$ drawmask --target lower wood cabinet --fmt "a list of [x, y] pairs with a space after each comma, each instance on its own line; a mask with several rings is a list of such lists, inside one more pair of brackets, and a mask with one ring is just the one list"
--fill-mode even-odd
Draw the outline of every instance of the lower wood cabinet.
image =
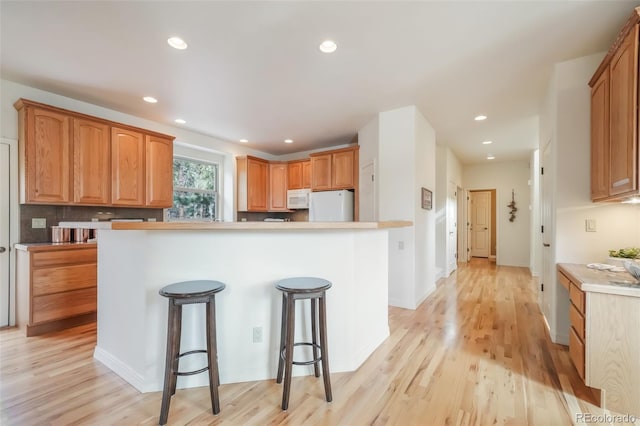
[[581, 378], [585, 381], [585, 317], [586, 311], [585, 294], [580, 288], [580, 284], [574, 282], [567, 276], [562, 271], [558, 271], [558, 282], [568, 290], [570, 302], [569, 309], [570, 326], [569, 335], [569, 353], [572, 361]]
[[17, 264], [17, 321], [19, 326], [26, 326], [27, 337], [60, 330], [96, 320], [97, 300], [97, 249], [95, 244], [63, 244], [61, 245], [18, 245], [16, 254]]

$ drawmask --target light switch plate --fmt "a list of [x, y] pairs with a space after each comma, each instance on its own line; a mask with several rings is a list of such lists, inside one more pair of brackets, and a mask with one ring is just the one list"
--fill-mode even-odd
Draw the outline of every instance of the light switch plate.
[[592, 219], [586, 219], [585, 222], [585, 231], [588, 232], [596, 232], [596, 221]]
[[35, 229], [39, 229], [46, 228], [46, 218], [32, 218], [32, 228]]

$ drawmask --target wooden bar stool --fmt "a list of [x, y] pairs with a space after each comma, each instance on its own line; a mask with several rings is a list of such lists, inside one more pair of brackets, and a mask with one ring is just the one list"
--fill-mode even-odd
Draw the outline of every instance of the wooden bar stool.
[[[163, 425], [167, 423], [170, 401], [176, 390], [177, 376], [185, 376], [198, 374], [208, 370], [211, 402], [214, 416], [220, 412], [218, 389], [219, 383], [219, 375], [217, 359], [215, 300], [215, 294], [225, 289], [225, 284], [217, 281], [205, 280], [195, 280], [175, 283], [164, 287], [159, 291], [160, 295], [169, 298], [168, 328], [164, 384], [159, 424]], [[182, 326], [182, 305], [197, 303], [206, 303], [206, 334], [207, 346], [206, 350], [196, 350], [180, 353], [180, 346]], [[180, 357], [198, 353], [207, 353], [207, 366], [201, 369], [182, 373], [178, 369]]]
[[[327, 290], [333, 285], [325, 279], [310, 277], [296, 277], [282, 280], [276, 283], [275, 287], [282, 292], [282, 310], [280, 350], [277, 377], [277, 383], [281, 383], [284, 375], [284, 385], [282, 403], [282, 409], [287, 411], [289, 399], [291, 382], [292, 365], [314, 365], [314, 371], [316, 378], [320, 375], [318, 363], [322, 363], [322, 372], [327, 403], [332, 401], [328, 356], [325, 295]], [[310, 299], [311, 309], [312, 342], [302, 342], [294, 343], [295, 327], [295, 300]], [[313, 351], [313, 359], [308, 361], [293, 361], [293, 350], [294, 346], [311, 346]], [[317, 333], [317, 319], [319, 323], [320, 341], [318, 344]]]

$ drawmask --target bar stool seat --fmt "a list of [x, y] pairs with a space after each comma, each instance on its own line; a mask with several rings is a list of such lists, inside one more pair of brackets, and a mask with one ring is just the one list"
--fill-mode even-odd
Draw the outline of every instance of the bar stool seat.
[[[326, 290], [330, 289], [333, 284], [329, 281], [321, 278], [311, 277], [295, 277], [279, 280], [274, 287], [282, 292], [282, 306], [281, 337], [278, 370], [276, 383], [281, 383], [284, 377], [284, 385], [281, 409], [288, 410], [291, 383], [292, 365], [314, 365], [314, 372], [316, 377], [320, 377], [319, 364], [321, 365], [327, 403], [332, 401], [328, 355], [326, 323]], [[295, 330], [295, 301], [309, 299], [311, 306], [311, 316], [312, 342], [294, 342]], [[305, 361], [293, 361], [293, 350], [294, 346], [311, 346], [313, 353], [313, 359]], [[319, 321], [320, 343], [317, 337], [317, 321]]]
[[[225, 289], [225, 284], [217, 281], [207, 280], [194, 280], [171, 284], [160, 289], [159, 294], [169, 299], [169, 307], [166, 358], [164, 382], [161, 410], [159, 424], [164, 425], [167, 421], [171, 397], [175, 394], [176, 389], [177, 377], [197, 374], [208, 371], [210, 392], [213, 414], [218, 414], [220, 410], [218, 390], [219, 382], [219, 374], [217, 360], [216, 325], [215, 304], [215, 294]], [[180, 353], [180, 346], [182, 326], [182, 305], [198, 303], [206, 303], [206, 335], [207, 345], [206, 349], [189, 351], [184, 353]], [[179, 358], [196, 353], [207, 353], [207, 366], [198, 370], [183, 372], [179, 371]]]

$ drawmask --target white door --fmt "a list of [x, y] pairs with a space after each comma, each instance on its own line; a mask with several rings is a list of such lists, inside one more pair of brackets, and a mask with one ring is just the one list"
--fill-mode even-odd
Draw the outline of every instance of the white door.
[[9, 219], [10, 215], [10, 154], [9, 145], [4, 143], [0, 143], [0, 328], [9, 325], [10, 300], [10, 225]]
[[454, 182], [449, 182], [449, 185], [447, 197], [447, 230], [448, 234], [447, 251], [447, 276], [457, 269], [457, 253], [458, 249], [457, 244], [458, 240], [457, 235], [457, 186]]
[[364, 222], [377, 222], [375, 189], [375, 163], [373, 162], [362, 167], [360, 170], [359, 205], [359, 221]]
[[[543, 247], [542, 248], [542, 281], [539, 290], [539, 303], [541, 302], [543, 313], [549, 325], [553, 321], [552, 308], [552, 297], [551, 284], [553, 281], [551, 274], [555, 272], [553, 254], [551, 245], [552, 235], [551, 231], [552, 211], [553, 204], [551, 182], [552, 180], [550, 174], [552, 172], [551, 161], [551, 140], [544, 148], [542, 162], [541, 161], [542, 170], [546, 169], [546, 173], [541, 173], [540, 180], [540, 185], [542, 194], [541, 199], [542, 212], [541, 217]], [[544, 283], [548, 283], [546, 287], [546, 291], [544, 291]]]
[[488, 258], [490, 254], [491, 216], [491, 191], [473, 191], [471, 195], [471, 257], [483, 257]]

